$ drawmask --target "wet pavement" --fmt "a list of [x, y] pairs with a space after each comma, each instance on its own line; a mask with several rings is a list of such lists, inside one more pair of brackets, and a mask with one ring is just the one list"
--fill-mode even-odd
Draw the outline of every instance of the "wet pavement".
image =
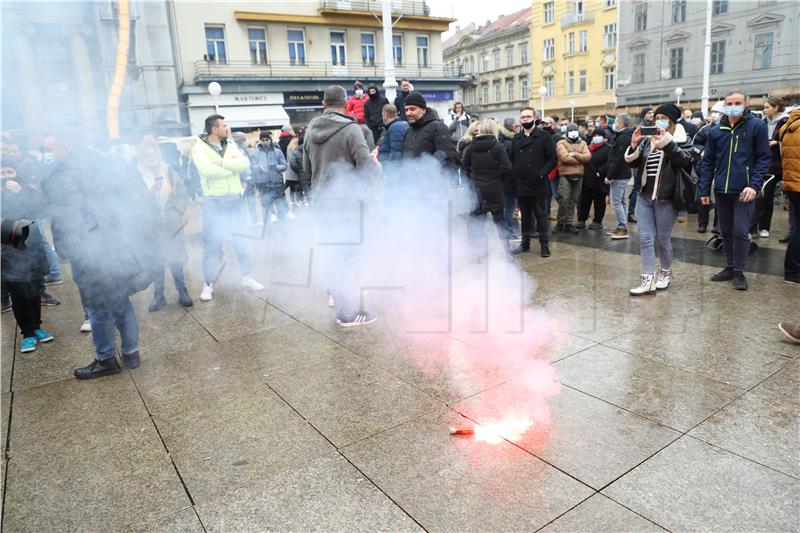
[[[558, 336], [545, 350], [563, 387], [549, 402], [550, 422], [495, 444], [449, 435], [448, 427], [480, 420], [517, 402], [514, 370], [499, 366], [490, 372], [440, 361], [454, 361], [486, 348], [448, 333], [416, 334], [394, 331], [387, 320], [348, 332], [336, 328], [324, 292], [304, 287], [302, 272], [257, 294], [239, 289], [236, 268], [224, 269], [213, 302], [200, 302], [200, 246], [197, 206], [192, 206], [188, 275], [196, 306], [182, 310], [168, 281], [169, 307], [149, 314], [150, 290], [133, 298], [142, 329], [142, 367], [88, 383], [72, 379], [72, 369], [91, 362], [91, 337], [78, 331], [83, 316], [74, 283], [51, 287], [63, 304], [43, 309], [45, 325], [57, 338], [30, 355], [16, 351], [12, 316], [2, 314], [3, 531], [88, 530], [177, 531], [309, 530], [554, 531], [799, 531], [800, 520], [800, 345], [788, 343], [776, 328], [778, 321], [800, 319], [800, 287], [782, 283], [783, 246], [776, 241], [786, 232], [787, 214], [777, 207], [772, 236], [752, 258], [749, 292], [707, 281], [724, 260], [703, 247], [706, 237], [695, 232], [694, 220], [676, 225], [674, 283], [666, 293], [634, 300], [627, 293], [639, 277], [638, 239], [611, 243], [600, 231], [555, 238], [549, 260], [530, 253], [518, 261], [539, 285], [531, 304], [561, 318]], [[254, 239], [256, 278], [271, 279], [288, 247], [272, 234]], [[445, 355], [427, 358], [420, 365], [420, 353]], [[289, 224], [305, 224], [302, 213]]]

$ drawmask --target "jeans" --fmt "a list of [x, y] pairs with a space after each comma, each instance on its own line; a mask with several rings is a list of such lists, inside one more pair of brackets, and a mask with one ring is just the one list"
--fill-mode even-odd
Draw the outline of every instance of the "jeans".
[[43, 242], [47, 263], [48, 263], [49, 271], [46, 278], [55, 279], [61, 279], [62, 275], [61, 272], [59, 259], [52, 246], [47, 239], [44, 228], [44, 220], [38, 220], [35, 225], [37, 226]]
[[521, 214], [522, 236], [522, 248], [527, 250], [534, 231], [534, 224], [535, 222], [539, 235], [539, 242], [546, 245], [548, 241], [549, 222], [548, 217], [545, 213], [545, 208], [546, 196], [520, 196], [518, 198]]
[[515, 195], [509, 193], [505, 193], [505, 200], [503, 210], [503, 218], [506, 229], [509, 235], [514, 233], [514, 225], [513, 216], [517, 203], [517, 199]]
[[677, 219], [677, 211], [673, 203], [668, 201], [653, 200], [647, 195], [641, 195], [638, 200], [635, 213], [637, 220], [640, 245], [640, 254], [643, 274], [655, 274], [655, 244], [657, 240], [659, 251], [659, 257], [662, 269], [671, 270], [672, 252], [671, 236], [674, 225]]
[[548, 179], [548, 192], [545, 201], [545, 215], [549, 217], [551, 213], [551, 205], [554, 198], [558, 201], [559, 197], [559, 178], [557, 177], [554, 179]]
[[263, 183], [257, 183], [255, 186], [258, 190], [263, 210], [263, 219], [266, 224], [269, 219], [269, 213], [273, 203], [275, 204], [277, 213], [279, 220], [285, 220], [289, 210], [284, 187], [283, 185], [274, 185]]
[[627, 229], [627, 222], [628, 212], [625, 200], [625, 195], [627, 188], [627, 180], [610, 180], [610, 197], [611, 205], [615, 213], [618, 228]]
[[249, 183], [244, 190], [243, 195], [244, 200], [252, 223], [254, 224], [258, 223], [258, 217], [256, 211], [256, 190], [254, 185]]
[[795, 281], [800, 281], [800, 230], [796, 229], [800, 221], [800, 192], [786, 191], [785, 194], [789, 200], [791, 208], [791, 218], [790, 222], [795, 228], [792, 234], [786, 250], [784, 265], [784, 275], [785, 279]]
[[[185, 287], [185, 281], [183, 269], [183, 262], [177, 261], [168, 264], [171, 272], [176, 290], [179, 290]], [[153, 281], [155, 293], [163, 295], [165, 287], [165, 265], [159, 265], [153, 273]]]
[[95, 307], [87, 309], [92, 328], [92, 337], [95, 347], [97, 360], [102, 361], [115, 357], [115, 327], [119, 331], [121, 339], [121, 349], [123, 354], [127, 355], [139, 350], [139, 335], [138, 324], [134, 309], [128, 296], [119, 296], [114, 300], [101, 307]]
[[239, 264], [242, 277], [250, 274], [250, 255], [248, 245], [244, 238], [231, 234], [243, 230], [245, 222], [243, 201], [238, 194], [218, 197], [204, 197], [202, 203], [204, 240], [203, 259], [204, 281], [209, 284], [214, 282], [221, 264], [223, 256], [223, 242], [226, 237], [230, 236]]
[[561, 176], [558, 190], [559, 196], [558, 222], [564, 224], [572, 224], [575, 213], [576, 204], [580, 195], [582, 184], [582, 176], [576, 182], [572, 182], [564, 176]]
[[24, 338], [35, 337], [35, 330], [39, 328], [41, 324], [41, 307], [40, 290], [38, 281], [16, 282], [12, 282], [6, 281], [4, 285], [10, 296], [12, 305], [12, 312]]
[[629, 206], [628, 213], [636, 213], [637, 200], [639, 196], [639, 192], [637, 191], [635, 185], [631, 191], [628, 198], [629, 202]]
[[746, 265], [746, 261], [750, 247], [749, 229], [755, 210], [755, 202], [743, 203], [739, 201], [739, 194], [716, 194], [716, 209], [726, 257], [726, 266], [742, 273]]

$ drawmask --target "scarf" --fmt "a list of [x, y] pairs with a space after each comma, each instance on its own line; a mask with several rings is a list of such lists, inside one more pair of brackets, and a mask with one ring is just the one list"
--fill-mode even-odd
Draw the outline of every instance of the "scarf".
[[589, 146], [589, 149], [592, 153], [607, 143], [606, 139], [601, 142], [596, 144], [592, 142]]

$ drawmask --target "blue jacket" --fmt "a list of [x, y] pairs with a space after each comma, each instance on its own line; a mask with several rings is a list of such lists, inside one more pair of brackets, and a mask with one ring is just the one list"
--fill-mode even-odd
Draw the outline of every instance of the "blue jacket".
[[274, 186], [283, 185], [283, 173], [288, 167], [285, 157], [279, 147], [274, 145], [269, 150], [264, 143], [259, 143], [254, 151], [252, 158], [252, 165], [253, 179], [254, 183], [271, 185]]
[[401, 160], [403, 153], [403, 146], [406, 134], [409, 127], [408, 123], [397, 118], [386, 126], [384, 133], [379, 140], [379, 154], [378, 159], [382, 164], [390, 161]]
[[708, 133], [698, 186], [700, 196], [709, 196], [713, 179], [715, 194], [737, 194], [747, 187], [760, 191], [766, 174], [768, 173], [771, 159], [767, 127], [765, 123], [746, 110], [742, 118], [732, 128], [727, 116], [723, 116], [720, 124], [712, 127]]

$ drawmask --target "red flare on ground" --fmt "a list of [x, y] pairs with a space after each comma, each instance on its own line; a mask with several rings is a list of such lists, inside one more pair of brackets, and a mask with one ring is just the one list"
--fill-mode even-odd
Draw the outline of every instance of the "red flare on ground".
[[450, 435], [475, 435], [475, 427], [450, 427]]
[[474, 435], [477, 440], [492, 444], [496, 444], [504, 440], [514, 440], [518, 439], [533, 425], [533, 421], [526, 419], [506, 419], [488, 424], [470, 427], [450, 427], [450, 435], [464, 435], [462, 436]]

